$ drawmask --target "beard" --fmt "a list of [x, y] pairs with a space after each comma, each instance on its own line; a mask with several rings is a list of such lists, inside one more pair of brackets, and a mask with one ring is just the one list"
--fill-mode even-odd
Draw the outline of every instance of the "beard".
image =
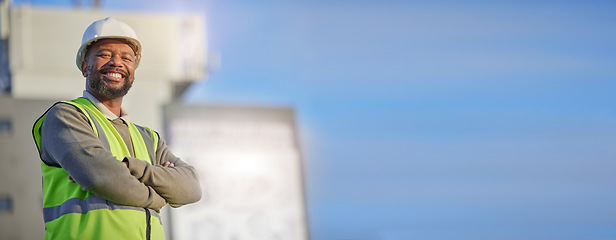
[[95, 69], [95, 66], [91, 66], [89, 70], [90, 74], [87, 78], [87, 82], [89, 87], [95, 92], [103, 96], [111, 99], [125, 96], [128, 92], [131, 87], [133, 82], [132, 77], [128, 72], [122, 70], [114, 69], [115, 71], [120, 72], [124, 75], [123, 82], [122, 86], [117, 88], [113, 88], [107, 85], [103, 79], [105, 75], [102, 73], [114, 68], [102, 68], [98, 70]]

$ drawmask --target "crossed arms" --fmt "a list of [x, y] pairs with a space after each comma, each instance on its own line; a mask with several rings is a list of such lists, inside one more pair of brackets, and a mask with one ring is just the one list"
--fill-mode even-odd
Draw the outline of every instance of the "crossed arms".
[[41, 158], [46, 165], [62, 167], [84, 191], [88, 190], [97, 196], [113, 202], [125, 205], [148, 208], [158, 210], [168, 203], [173, 207], [177, 207], [198, 201], [201, 197], [201, 189], [199, 185], [195, 169], [191, 166], [172, 154], [164, 141], [160, 139], [157, 147], [156, 156], [157, 163], [152, 164], [129, 156], [120, 161], [109, 151], [105, 149], [90, 125], [86, 116], [74, 106], [67, 104], [56, 104], [47, 114], [41, 130]]

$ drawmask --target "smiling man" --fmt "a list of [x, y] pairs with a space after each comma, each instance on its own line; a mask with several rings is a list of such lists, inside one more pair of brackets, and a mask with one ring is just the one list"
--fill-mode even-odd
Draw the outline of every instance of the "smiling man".
[[43, 211], [46, 228], [45, 239], [165, 239], [159, 211], [167, 203], [174, 208], [198, 201], [201, 197], [201, 189], [197, 179], [195, 169], [172, 154], [163, 140], [156, 131], [132, 123], [122, 105], [123, 99], [133, 84], [135, 71], [140, 62], [142, 47], [133, 29], [125, 23], [111, 18], [93, 22], [84, 33], [76, 62], [86, 80], [86, 88], [81, 98], [55, 103], [34, 125], [33, 134], [41, 159], [43, 186]]
[[128, 42], [118, 39], [102, 39], [92, 44], [91, 49], [86, 56], [86, 60], [81, 63], [83, 76], [87, 79], [87, 91], [99, 99], [103, 99], [107, 100], [116, 99], [120, 101], [123, 96], [127, 94], [132, 85], [135, 67], [135, 52], [128, 44]]

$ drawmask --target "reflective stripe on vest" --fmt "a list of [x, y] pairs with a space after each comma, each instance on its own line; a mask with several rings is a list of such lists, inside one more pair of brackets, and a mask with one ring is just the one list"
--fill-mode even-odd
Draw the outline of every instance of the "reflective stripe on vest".
[[[43, 209], [43, 215], [46, 222], [52, 221], [66, 214], [74, 213], [85, 214], [90, 211], [94, 210], [105, 209], [109, 210], [122, 209], [127, 209], [145, 212], [144, 208], [123, 205], [119, 204], [94, 196], [87, 198], [84, 200], [77, 198], [73, 198], [66, 201], [60, 205], [52, 207], [48, 207]], [[152, 215], [160, 219], [159, 213], [153, 211]]]
[[[43, 179], [43, 207], [44, 219], [46, 226], [45, 239], [150, 239], [164, 239], [164, 233], [159, 213], [153, 210], [117, 204], [95, 196], [89, 191], [83, 191], [79, 185], [70, 181], [68, 173], [58, 166], [50, 166], [41, 160]], [[101, 141], [104, 148], [108, 150], [120, 161], [131, 155], [120, 135], [112, 124], [88, 99], [79, 98], [72, 101], [62, 101], [76, 107], [86, 116], [94, 132]], [[128, 127], [136, 158], [156, 164], [156, 148], [159, 140], [157, 133], [148, 128], [139, 126], [129, 122]], [[41, 130], [47, 111], [36, 122], [33, 128], [33, 135], [40, 154], [41, 148]], [[150, 219], [150, 215], [156, 217]]]

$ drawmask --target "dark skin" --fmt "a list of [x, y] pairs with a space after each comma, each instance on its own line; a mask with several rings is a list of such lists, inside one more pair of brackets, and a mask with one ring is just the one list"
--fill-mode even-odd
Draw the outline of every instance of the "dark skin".
[[[95, 97], [113, 113], [117, 116], [121, 116], [121, 107], [124, 96], [134, 81], [135, 61], [135, 54], [132, 48], [124, 41], [117, 39], [101, 39], [92, 44], [89, 48], [85, 59], [82, 63], [82, 75], [87, 78], [86, 90]], [[126, 92], [117, 94], [116, 93], [127, 87]]]
[[[96, 98], [114, 114], [119, 117], [123, 115], [121, 107], [124, 95], [128, 92], [134, 81], [135, 63], [135, 53], [131, 47], [123, 40], [119, 39], [102, 39], [95, 42], [89, 47], [84, 60], [81, 65], [82, 74], [86, 79], [86, 90]], [[165, 162], [162, 167], [174, 167], [174, 163]], [[128, 162], [122, 162], [127, 168]], [[74, 182], [70, 175], [69, 179]]]

